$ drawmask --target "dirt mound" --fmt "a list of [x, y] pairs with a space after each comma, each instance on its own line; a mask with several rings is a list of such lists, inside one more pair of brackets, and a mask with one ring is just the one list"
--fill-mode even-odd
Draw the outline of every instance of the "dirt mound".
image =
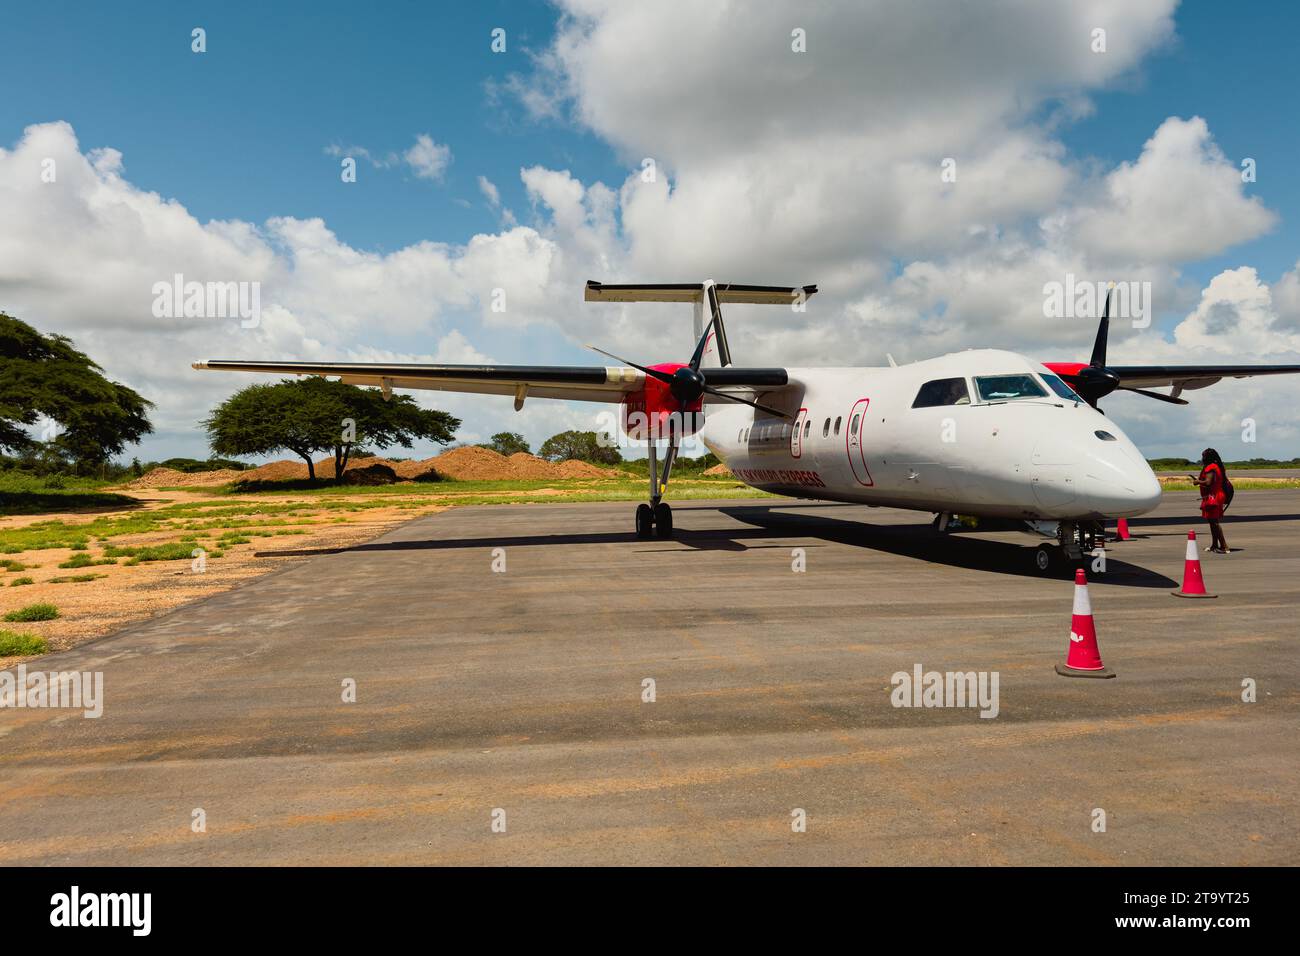
[[614, 476], [614, 471], [586, 462], [572, 460], [556, 463], [522, 452], [506, 457], [490, 449], [474, 446], [465, 446], [449, 450], [434, 458], [421, 463], [433, 467], [440, 474], [456, 480], [536, 480], [609, 478]]
[[[602, 479], [619, 477], [617, 470], [578, 460], [552, 462], [527, 453], [519, 453], [506, 457], [490, 449], [474, 446], [463, 446], [423, 460], [394, 462], [380, 457], [359, 458], [349, 462], [344, 473], [345, 481], [367, 484], [379, 484], [400, 481], [435, 481], [445, 478], [460, 480], [517, 480]], [[308, 478], [308, 468], [303, 461], [281, 460], [245, 471], [228, 470], [189, 474], [165, 468], [155, 469], [124, 487], [137, 488], [253, 482], [304, 481]], [[333, 456], [315, 462], [315, 476], [321, 480], [333, 480], [335, 473]], [[365, 472], [364, 476], [353, 479], [353, 472]]]
[[155, 468], [122, 486], [127, 489], [146, 489], [164, 487], [203, 486], [224, 484], [240, 478], [249, 472], [228, 469], [189, 473], [167, 468]]
[[701, 473], [706, 476], [731, 476], [732, 473], [726, 464], [719, 464], [705, 470]]
[[[305, 463], [300, 461], [280, 460], [241, 473], [236, 480], [240, 482], [258, 482], [292, 480], [305, 480], [308, 476], [308, 471]], [[330, 458], [331, 470], [333, 463]]]

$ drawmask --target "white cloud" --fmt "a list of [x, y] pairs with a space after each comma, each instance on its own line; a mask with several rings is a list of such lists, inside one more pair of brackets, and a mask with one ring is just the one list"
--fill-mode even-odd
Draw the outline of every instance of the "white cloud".
[[477, 179], [479, 188], [490, 206], [494, 209], [500, 207], [500, 196], [498, 188], [485, 176], [479, 175]]
[[1136, 163], [1125, 163], [1105, 177], [1104, 194], [1097, 208], [1080, 207], [1067, 223], [1084, 249], [1096, 257], [1170, 262], [1192, 261], [1214, 255], [1237, 244], [1257, 238], [1272, 228], [1277, 218], [1258, 198], [1246, 196], [1239, 168], [1226, 159], [1212, 139], [1206, 121], [1198, 116], [1187, 120], [1172, 117], [1164, 121], [1144, 146]]
[[[82, 152], [72, 127], [63, 122], [30, 126], [13, 149], [0, 152], [0, 308], [42, 329], [69, 335], [116, 379], [127, 383], [158, 404], [152, 417], [160, 435], [149, 442], [162, 453], [202, 454], [202, 440], [192, 428], [219, 400], [258, 378], [195, 372], [188, 364], [195, 359], [258, 357], [292, 359], [399, 360], [394, 352], [374, 348], [376, 337], [427, 340], [427, 351], [403, 356], [404, 362], [487, 362], [462, 329], [477, 329], [476, 316], [491, 316], [495, 327], [508, 329], [547, 319], [526, 307], [547, 300], [553, 243], [525, 226], [473, 238], [466, 245], [420, 242], [383, 255], [356, 249], [343, 242], [319, 219], [274, 218], [261, 225], [238, 221], [198, 222], [181, 203], [135, 187], [126, 177], [121, 155], [111, 148]], [[244, 330], [237, 320], [157, 318], [152, 312], [153, 284], [179, 273], [188, 280], [261, 283], [262, 316], [259, 327]], [[459, 409], [466, 422], [509, 424], [510, 400], [485, 399]], [[507, 288], [511, 307], [504, 315], [489, 313], [492, 288]], [[42, 159], [55, 159], [56, 182], [41, 182]], [[568, 409], [552, 409], [557, 424], [571, 420]], [[449, 407], [443, 396], [420, 399], [436, 407]], [[524, 361], [525, 355], [498, 355], [498, 359]], [[545, 410], [531, 413], [534, 422], [545, 421]]]
[[437, 181], [441, 180], [452, 160], [451, 150], [449, 146], [437, 143], [427, 134], [417, 134], [415, 144], [403, 154], [403, 158], [417, 177]]
[[344, 146], [337, 144], [333, 144], [324, 148], [325, 154], [339, 158], [344, 157], [361, 158], [365, 160], [373, 167], [377, 169], [387, 169], [396, 166], [400, 160], [396, 153], [377, 154], [362, 146]]
[[332, 144], [324, 148], [325, 154], [336, 157], [350, 157], [363, 159], [376, 169], [391, 169], [403, 163], [410, 168], [416, 177], [433, 181], [441, 181], [453, 159], [451, 149], [448, 145], [436, 143], [428, 133], [417, 134], [415, 143], [400, 155], [392, 151], [384, 153], [373, 151], [364, 146]]

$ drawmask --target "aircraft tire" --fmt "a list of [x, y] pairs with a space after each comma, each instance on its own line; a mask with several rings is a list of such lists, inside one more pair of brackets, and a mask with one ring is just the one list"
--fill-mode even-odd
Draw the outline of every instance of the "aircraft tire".
[[645, 539], [652, 537], [654, 522], [654, 513], [649, 504], [644, 503], [639, 505], [636, 511], [635, 525], [637, 537]]
[[655, 506], [653, 514], [656, 535], [661, 539], [671, 538], [673, 533], [672, 513], [670, 506], [665, 503], [661, 502]]

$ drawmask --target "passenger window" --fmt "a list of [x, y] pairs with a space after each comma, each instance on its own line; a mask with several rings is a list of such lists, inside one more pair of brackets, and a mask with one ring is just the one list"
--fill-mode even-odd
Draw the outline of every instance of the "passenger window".
[[850, 425], [849, 434], [857, 434], [859, 421], [861, 416], [859, 415], [854, 415]]
[[831, 421], [829, 417], [824, 421], [823, 434], [824, 438], [829, 436], [830, 427]]
[[836, 418], [834, 425], [834, 434], [837, 436], [840, 432], [842, 420], [842, 416]]
[[949, 378], [928, 382], [922, 386], [913, 403], [912, 408], [934, 407], [956, 405], [965, 405], [970, 403], [969, 393], [965, 378]]
[[803, 436], [806, 439], [809, 435], [811, 427], [811, 421], [806, 421]]
[[1117, 441], [1116, 437], [1107, 431], [1101, 430], [1094, 431], [1096, 437], [1104, 441]]
[[1010, 374], [1006, 375], [976, 377], [976, 387], [982, 401], [1006, 401], [1027, 398], [1038, 398], [1047, 396], [1045, 390], [1029, 374]]

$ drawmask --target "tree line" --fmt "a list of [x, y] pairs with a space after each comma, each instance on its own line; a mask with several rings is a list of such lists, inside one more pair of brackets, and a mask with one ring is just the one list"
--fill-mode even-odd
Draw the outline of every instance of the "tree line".
[[[64, 336], [40, 332], [16, 318], [0, 313], [0, 465], [38, 475], [72, 474], [114, 479], [160, 466], [189, 472], [248, 467], [237, 459], [291, 453], [303, 459], [314, 481], [316, 458], [333, 455], [335, 476], [343, 474], [349, 462], [376, 449], [412, 446], [417, 439], [447, 446], [462, 422], [447, 412], [421, 408], [410, 395], [392, 394], [386, 400], [381, 391], [314, 377], [245, 386], [215, 408], [201, 423], [213, 456], [207, 460], [181, 459], [125, 465], [112, 461], [127, 447], [154, 431], [147, 414], [154, 404], [126, 386], [105, 378], [102, 368]], [[551, 461], [574, 459], [610, 466], [623, 463], [622, 454], [594, 431], [569, 430], [545, 439], [536, 454]], [[505, 455], [532, 452], [520, 433], [500, 432], [481, 445]], [[707, 469], [718, 460], [708, 455], [679, 461], [679, 469]], [[49, 423], [38, 440], [31, 432], [43, 420]]]

